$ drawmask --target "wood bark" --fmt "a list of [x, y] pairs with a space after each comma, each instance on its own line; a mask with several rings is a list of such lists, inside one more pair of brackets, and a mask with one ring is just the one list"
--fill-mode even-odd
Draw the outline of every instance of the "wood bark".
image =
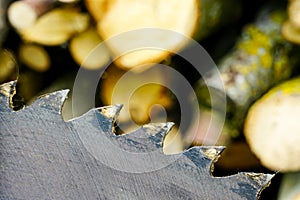
[[[210, 95], [214, 95], [214, 99], [217, 103], [215, 105], [224, 105], [226, 99], [227, 111], [227, 116], [235, 126], [239, 127], [243, 124], [243, 120], [250, 105], [258, 98], [270, 88], [280, 81], [284, 80], [290, 77], [295, 66], [299, 60], [299, 56], [294, 52], [295, 47], [281, 37], [281, 26], [285, 19], [285, 11], [277, 10], [270, 11], [264, 10], [254, 23], [248, 25], [244, 28], [240, 38], [233, 49], [218, 65], [219, 69], [218, 73], [212, 72], [207, 74], [196, 87], [196, 89], [200, 104], [211, 106], [211, 102]], [[224, 84], [220, 85], [216, 84], [215, 80], [221, 78]], [[224, 91], [227, 99], [219, 98]], [[209, 88], [212, 94], [207, 93]], [[213, 109], [219, 109], [217, 106]]]

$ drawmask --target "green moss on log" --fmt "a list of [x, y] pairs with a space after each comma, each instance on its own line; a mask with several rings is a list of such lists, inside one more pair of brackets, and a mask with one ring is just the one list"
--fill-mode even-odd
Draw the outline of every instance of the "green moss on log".
[[[219, 70], [224, 86], [227, 98], [227, 114], [231, 117], [232, 123], [237, 126], [241, 126], [246, 113], [250, 105], [271, 87], [275, 84], [290, 77], [295, 66], [299, 59], [299, 55], [292, 55], [295, 50], [293, 45], [282, 38], [281, 33], [281, 28], [282, 24], [286, 18], [286, 13], [280, 9], [275, 11], [263, 11], [254, 23], [247, 25], [243, 30], [240, 38], [237, 42], [234, 48], [219, 64]], [[202, 79], [196, 89], [200, 104], [211, 105], [210, 95], [208, 95], [207, 87], [209, 87], [217, 99], [219, 93], [224, 92], [222, 87], [215, 84], [215, 79], [220, 75], [216, 73], [211, 73], [204, 77], [206, 84]], [[216, 104], [226, 103], [221, 98]]]

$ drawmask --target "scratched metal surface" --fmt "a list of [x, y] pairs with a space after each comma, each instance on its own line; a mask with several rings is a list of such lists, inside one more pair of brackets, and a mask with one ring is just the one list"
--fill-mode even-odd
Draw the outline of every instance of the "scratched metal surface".
[[[10, 107], [10, 99], [14, 92], [14, 81], [0, 86], [0, 199], [151, 199], [248, 199], [257, 199], [261, 191], [270, 181], [272, 175], [248, 173], [241, 173], [227, 177], [211, 177], [212, 165], [224, 148], [220, 147], [195, 147], [176, 155], [164, 155], [162, 151], [162, 141], [172, 124], [168, 123], [147, 125], [130, 134], [119, 136], [113, 134], [113, 121], [122, 106], [111, 106], [91, 110], [81, 117], [65, 122], [61, 116], [61, 107], [67, 95], [67, 91], [60, 91], [46, 95], [36, 100], [33, 104], [18, 111], [13, 111]], [[108, 148], [120, 150], [117, 154], [109, 155]], [[129, 153], [135, 155], [133, 160], [127, 159]], [[153, 153], [154, 157], [146, 153]]]

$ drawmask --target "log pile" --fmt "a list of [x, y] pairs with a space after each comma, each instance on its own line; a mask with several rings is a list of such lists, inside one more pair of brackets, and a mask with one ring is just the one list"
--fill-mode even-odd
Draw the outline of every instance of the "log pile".
[[[280, 33], [282, 25], [285, 19], [285, 12], [278, 10], [270, 12], [263, 10], [255, 22], [245, 26], [239, 38], [232, 51], [225, 55], [222, 61], [218, 64], [219, 72], [212, 73], [208, 73], [198, 85], [197, 91], [198, 97], [202, 103], [211, 106], [210, 97], [207, 91], [208, 87], [217, 98], [218, 104], [222, 104], [223, 99], [218, 99], [219, 94], [225, 92], [227, 100], [227, 111], [231, 118], [231, 121], [237, 126], [241, 126], [244, 118], [249, 107], [252, 103], [275, 84], [290, 77], [295, 66], [300, 62], [297, 54], [293, 54], [294, 48], [292, 44], [284, 40]], [[218, 85], [215, 80], [220, 76], [224, 85]]]
[[[283, 199], [296, 199], [299, 194], [299, 181], [292, 180], [290, 176], [300, 172], [300, 152], [299, 99], [300, 89], [299, 69], [300, 21], [300, 0], [291, 0], [281, 3], [273, 0], [266, 4], [258, 1], [248, 2], [233, 0], [157, 0], [116, 0], [112, 1], [104, 0], [17, 0], [13, 2], [1, 0], [0, 18], [0, 83], [18, 78], [18, 93], [14, 99], [16, 109], [22, 109], [22, 103], [29, 103], [39, 94], [49, 92], [62, 88], [72, 89], [78, 70], [92, 74], [99, 74], [99, 84], [95, 93], [95, 105], [124, 104], [116, 125], [116, 134], [124, 134], [146, 123], [171, 121], [175, 122], [174, 130], [165, 138], [164, 151], [167, 155], [177, 153], [191, 146], [200, 145], [224, 145], [228, 148], [216, 166], [224, 176], [229, 171], [241, 170], [274, 171], [283, 176], [279, 197]], [[193, 39], [212, 55], [218, 51], [218, 58], [213, 57], [218, 70], [212, 70], [205, 74], [199, 74], [188, 60], [183, 62], [178, 61], [178, 54], [189, 50], [188, 38]], [[180, 80], [159, 69], [159, 64], [166, 66], [182, 75], [194, 91], [196, 96], [185, 91], [186, 104], [182, 105], [174, 89], [166, 86], [174, 85], [177, 90], [181, 90]], [[127, 46], [137, 46], [147, 41], [163, 48], [134, 49], [124, 53]], [[72, 119], [72, 98], [69, 98], [63, 110], [64, 120]], [[181, 127], [181, 118], [183, 110], [189, 113], [187, 127]], [[193, 118], [198, 108], [200, 112], [198, 121]], [[297, 186], [290, 190], [288, 186], [291, 182]], [[270, 196], [265, 199], [275, 198], [277, 191]], [[153, 34], [155, 30], [164, 30], [159, 34]], [[218, 78], [222, 80], [223, 86], [217, 83]], [[114, 39], [126, 34], [122, 40]], [[215, 66], [204, 66], [209, 70]], [[85, 112], [86, 106], [82, 104], [82, 108]], [[226, 111], [222, 110], [225, 103]], [[197, 109], [193, 106], [196, 101]], [[226, 41], [229, 34], [230, 41]], [[135, 30], [148, 30], [139, 32]]]

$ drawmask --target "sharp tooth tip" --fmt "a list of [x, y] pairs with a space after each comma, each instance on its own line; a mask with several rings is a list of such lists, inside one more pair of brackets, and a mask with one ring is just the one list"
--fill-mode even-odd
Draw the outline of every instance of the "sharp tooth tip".
[[61, 90], [48, 94], [53, 97], [58, 97], [60, 98], [62, 102], [64, 102], [66, 98], [67, 98], [70, 91], [69, 89], [63, 89], [65, 90]]
[[0, 85], [8, 85], [6, 84], [15, 85], [17, 82], [17, 80], [13, 80], [13, 81], [6, 82], [1, 84]]
[[165, 123], [152, 123], [141, 126], [150, 134], [153, 135], [157, 135], [159, 133], [163, 135], [165, 135], [170, 131], [174, 124], [173, 122], [169, 122]]
[[269, 186], [270, 185], [272, 180], [275, 176], [277, 174], [267, 174], [266, 177], [267, 175], [266, 180], [265, 186]]
[[174, 126], [176, 124], [173, 122], [169, 122], [165, 123], [166, 125], [166, 126], [170, 127], [170, 128]]
[[63, 89], [65, 90], [61, 90], [60, 92], [67, 95], [70, 91], [69, 89]]
[[220, 153], [227, 147], [221, 146], [201, 146], [201, 149], [204, 151], [215, 151], [219, 153]]
[[121, 109], [123, 106], [123, 104], [116, 104], [112, 106], [119, 107]]
[[17, 80], [12, 80], [14, 81], [5, 82], [0, 84], [0, 88], [1, 87], [7, 86], [5, 87], [9, 86], [13, 87], [16, 86], [17, 82]]
[[17, 82], [17, 80], [15, 80], [13, 81], [8, 82], [1, 84], [0, 83], [0, 88], [6, 88], [15, 89]]
[[5, 101], [9, 101], [10, 100], [6, 100], [10, 98], [15, 94], [17, 81], [15, 80], [16, 81], [5, 82], [7, 83], [0, 84], [0, 93], [3, 99], [3, 95], [5, 100]]
[[149, 127], [158, 128], [162, 130], [169, 131], [174, 125], [174, 123], [172, 122], [167, 122], [165, 123], [152, 123], [144, 125], [144, 127]]
[[68, 89], [62, 90], [61, 90], [45, 94], [38, 97], [30, 106], [30, 107], [33, 106], [43, 107], [47, 105], [47, 107], [52, 108], [50, 109], [57, 110], [59, 114], [60, 113], [63, 105], [68, 96], [69, 90]]
[[123, 105], [121, 104], [115, 104], [117, 105], [113, 105], [114, 109], [116, 110], [116, 114], [120, 114], [119, 113], [123, 107]]
[[54, 93], [53, 92], [53, 96], [60, 96], [61, 100], [64, 102], [66, 98], [67, 98], [70, 91], [69, 89], [64, 89], [66, 90], [61, 90]]
[[13, 80], [13, 81], [8, 82], [8, 84], [14, 87], [16, 86], [17, 82], [17, 80]]
[[171, 122], [167, 122], [165, 123], [161, 123], [161, 126], [163, 130], [167, 133], [170, 131], [175, 124], [176, 123]]
[[106, 106], [98, 108], [99, 112], [106, 117], [110, 119], [116, 118], [119, 114], [123, 106], [122, 104], [118, 104], [114, 105]]
[[272, 181], [270, 180], [274, 178], [276, 174], [265, 174], [265, 177], [267, 178], [265, 178], [267, 182]]
[[270, 182], [273, 177], [274, 179], [275, 174], [268, 174], [258, 173], [244, 172], [244, 175], [249, 178], [256, 182], [257, 183], [259, 187], [263, 187], [267, 186]]
[[200, 149], [201, 153], [205, 155], [208, 158], [212, 160], [213, 160], [217, 159], [225, 148], [226, 147], [220, 146], [201, 146]]

